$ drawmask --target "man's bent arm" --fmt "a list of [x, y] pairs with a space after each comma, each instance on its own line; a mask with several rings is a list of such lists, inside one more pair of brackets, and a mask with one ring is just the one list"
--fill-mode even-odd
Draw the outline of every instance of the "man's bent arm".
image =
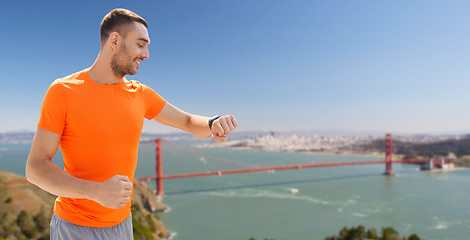
[[33, 141], [30, 153], [26, 165], [25, 171], [27, 180], [50, 193], [58, 196], [74, 198], [90, 198], [90, 191], [93, 191], [96, 183], [75, 177], [65, 171], [51, 161], [57, 150], [60, 142], [61, 135], [49, 131], [38, 127]]
[[132, 184], [127, 176], [116, 175], [102, 182], [94, 182], [78, 178], [66, 172], [51, 161], [57, 150], [60, 142], [61, 135], [49, 131], [44, 129], [38, 128], [34, 137], [29, 157], [28, 158], [25, 171], [28, 181], [36, 185], [46, 191], [57, 196], [72, 198], [84, 198], [95, 201], [105, 207], [112, 208], [122, 208], [130, 201], [130, 197], [132, 193]]

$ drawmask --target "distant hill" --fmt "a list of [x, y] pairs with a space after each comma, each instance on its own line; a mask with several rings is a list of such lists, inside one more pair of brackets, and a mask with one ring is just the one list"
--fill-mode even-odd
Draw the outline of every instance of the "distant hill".
[[[56, 196], [48, 193], [27, 181], [25, 177], [0, 170], [0, 239], [49, 239], [49, 226], [51, 217]], [[132, 213], [135, 239], [160, 239], [171, 236], [169, 232], [163, 225], [156, 214], [151, 214], [151, 212], [163, 211], [165, 206], [158, 202], [153, 191], [144, 183], [139, 181], [135, 181], [134, 186], [134, 195], [132, 203]]]
[[[34, 137], [35, 132], [26, 130], [22, 131], [6, 132], [0, 133], [0, 143], [31, 143]], [[148, 139], [163, 138], [194, 138], [193, 136], [187, 133], [182, 132], [180, 133], [156, 134], [150, 133], [142, 133], [141, 136], [141, 140], [144, 141]]]
[[34, 136], [34, 132], [25, 130], [26, 131], [22, 131], [8, 132], [0, 133], [0, 143], [28, 143], [32, 142]]
[[[470, 136], [466, 135], [465, 137], [458, 139], [452, 139], [441, 141], [434, 142], [430, 143], [414, 143], [404, 142], [397, 140], [393, 140], [393, 153], [398, 154], [403, 154], [407, 158], [414, 158], [418, 156], [427, 157], [446, 156], [450, 153], [454, 153], [458, 157], [462, 157], [470, 154]], [[382, 139], [373, 141], [369, 144], [362, 146], [362, 148], [367, 149], [375, 149], [380, 151], [384, 151], [385, 147], [385, 141]]]
[[[385, 131], [355, 131], [343, 129], [323, 130], [315, 130], [302, 130], [284, 131], [270, 130], [248, 131], [240, 131], [236, 130], [228, 135], [230, 139], [236, 139], [273, 134], [280, 136], [287, 135], [296, 135], [309, 137], [312, 136], [352, 136], [378, 138], [385, 136]], [[0, 143], [32, 143], [35, 131], [24, 130], [22, 131], [0, 132]], [[173, 139], [184, 139], [197, 140], [197, 138], [188, 133], [181, 131], [171, 133], [147, 133], [145, 132], [141, 133], [141, 142], [145, 142], [156, 138]], [[396, 136], [417, 137], [429, 136], [431, 138], [435, 138], [441, 136], [446, 136], [450, 137], [455, 136], [461, 136], [470, 131], [463, 131], [457, 132], [446, 133], [424, 134], [396, 133], [392, 133]]]

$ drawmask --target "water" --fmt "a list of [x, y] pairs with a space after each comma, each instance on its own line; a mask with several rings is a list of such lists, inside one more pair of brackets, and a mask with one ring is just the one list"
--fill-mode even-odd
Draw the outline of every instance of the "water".
[[[321, 239], [338, 233], [343, 226], [353, 227], [361, 224], [368, 228], [374, 227], [380, 231], [381, 227], [392, 226], [402, 235], [416, 233], [421, 237], [427, 239], [467, 239], [470, 234], [470, 211], [467, 207], [470, 196], [470, 170], [447, 172], [420, 172], [416, 166], [395, 164], [393, 168], [396, 175], [391, 177], [382, 175], [385, 169], [385, 165], [368, 165], [267, 172], [170, 180], [164, 182], [164, 202], [171, 210], [160, 217], [171, 231], [177, 234], [173, 239], [177, 240], [236, 239], [247, 240], [252, 237], [259, 239], [269, 238], [294, 240]], [[163, 144], [164, 174], [214, 171], [220, 170], [246, 168], [248, 164], [263, 165], [281, 165], [320, 162], [327, 160], [336, 162], [349, 161], [381, 160], [373, 157], [351, 156], [336, 159], [336, 155], [321, 155], [294, 153], [278, 153], [247, 150], [209, 149], [192, 149], [210, 155], [226, 159], [234, 162], [221, 162], [187, 153]], [[24, 166], [30, 145], [24, 144], [0, 144], [0, 165], [3, 170], [24, 174]], [[143, 143], [140, 153], [136, 176], [150, 176], [155, 174], [155, 148]], [[61, 156], [59, 152], [53, 160], [61, 166]], [[180, 145], [189, 146], [194, 142], [180, 141]], [[293, 194], [289, 191], [293, 188], [298, 189], [298, 193]], [[151, 182], [148, 186], [155, 187], [155, 183]]]

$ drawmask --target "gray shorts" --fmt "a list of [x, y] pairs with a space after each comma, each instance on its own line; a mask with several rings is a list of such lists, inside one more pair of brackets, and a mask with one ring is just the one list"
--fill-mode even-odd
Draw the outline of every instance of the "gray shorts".
[[102, 240], [126, 240], [133, 239], [132, 216], [131, 214], [126, 220], [119, 224], [115, 226], [109, 227], [99, 228], [80, 226], [67, 221], [60, 218], [53, 213], [50, 225], [50, 240], [93, 240], [97, 239]]

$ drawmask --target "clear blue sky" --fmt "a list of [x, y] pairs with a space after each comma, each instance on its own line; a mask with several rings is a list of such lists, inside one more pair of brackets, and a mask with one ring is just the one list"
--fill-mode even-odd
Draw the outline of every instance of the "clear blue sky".
[[[52, 81], [91, 66], [99, 51], [99, 26], [104, 15], [112, 9], [120, 7], [132, 10], [148, 20], [151, 41], [150, 58], [143, 63], [138, 74], [127, 78], [138, 80], [150, 86], [171, 103], [188, 112], [204, 115], [234, 114], [239, 122], [239, 130], [263, 130], [338, 129], [425, 133], [470, 130], [470, 50], [470, 1], [311, 1], [238, 0], [234, 1], [159, 1], [16, 1], [0, 0], [0, 70], [2, 87], [0, 91], [0, 132], [36, 128], [43, 96]], [[144, 132], [170, 132], [174, 130], [146, 120]]]

